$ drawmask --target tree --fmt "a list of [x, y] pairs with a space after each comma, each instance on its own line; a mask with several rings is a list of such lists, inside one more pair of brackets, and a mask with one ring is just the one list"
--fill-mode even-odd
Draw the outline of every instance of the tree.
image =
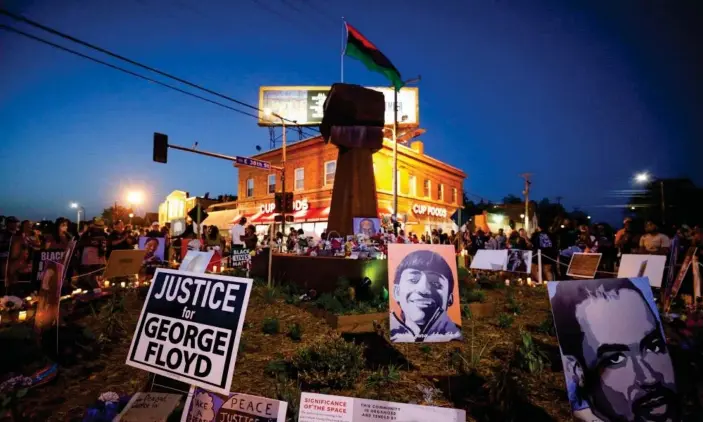
[[545, 230], [547, 230], [555, 225], [560, 223], [567, 215], [565, 208], [560, 203], [552, 203], [548, 198], [544, 198], [538, 202], [536, 210], [540, 226]]
[[503, 198], [503, 204], [519, 204], [524, 203], [524, 200], [518, 196], [517, 196], [510, 194]]
[[105, 220], [106, 224], [110, 225], [117, 220], [121, 220], [126, 223], [129, 222], [129, 214], [134, 212], [131, 208], [124, 207], [119, 205], [105, 208], [101, 214], [102, 219]]
[[[678, 226], [685, 224], [692, 226], [701, 223], [703, 216], [700, 211], [703, 206], [703, 189], [699, 188], [689, 179], [663, 179], [651, 181], [640, 191], [635, 192], [630, 199], [627, 207], [624, 212], [625, 216], [634, 217], [643, 221], [652, 220], [660, 224], [664, 221], [665, 227]], [[662, 207], [662, 192], [664, 201]], [[664, 214], [661, 213], [664, 207]]]

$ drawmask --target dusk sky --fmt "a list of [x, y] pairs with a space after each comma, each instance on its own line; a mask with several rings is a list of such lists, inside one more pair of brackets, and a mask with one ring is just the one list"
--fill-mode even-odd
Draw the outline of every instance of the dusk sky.
[[[702, 186], [703, 122], [701, 2], [696, 0], [667, 2], [627, 1], [406, 1], [241, 0], [5, 1], [0, 6], [69, 34], [254, 105], [261, 85], [329, 85], [340, 80], [341, 16], [377, 45], [407, 79], [420, 75], [420, 117], [426, 154], [458, 167], [468, 174], [464, 187], [474, 201], [481, 197], [496, 201], [522, 190], [521, 172], [533, 172], [533, 199], [562, 197], [568, 209], [579, 207], [599, 219], [617, 222], [622, 210], [603, 207], [627, 202], [612, 192], [632, 188], [631, 177], [643, 169], [658, 177], [689, 177]], [[172, 143], [189, 146], [197, 140], [201, 149], [235, 155], [254, 155], [256, 144], [268, 149], [269, 130], [257, 127], [256, 120], [158, 86], [5, 31], [0, 31], [0, 193], [0, 214], [36, 219], [76, 215], [68, 206], [73, 200], [84, 205], [90, 218], [115, 201], [124, 204], [127, 188], [144, 188], [148, 200], [141, 211], [153, 211], [170, 191], [178, 189], [197, 195], [237, 194], [237, 171], [225, 161], [170, 150], [168, 165], [152, 163], [152, 134], [156, 131], [168, 134]], [[0, 22], [143, 74], [148, 73], [0, 15]], [[371, 86], [388, 85], [382, 75], [369, 72], [360, 62], [345, 58], [344, 81]]]

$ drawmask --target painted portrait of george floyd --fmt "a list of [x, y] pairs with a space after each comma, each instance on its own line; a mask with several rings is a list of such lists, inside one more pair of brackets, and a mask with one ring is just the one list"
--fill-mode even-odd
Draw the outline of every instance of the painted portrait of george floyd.
[[665, 339], [660, 317], [655, 305], [648, 278], [633, 278], [574, 280], [548, 283], [548, 291], [561, 353], [568, 396], [574, 414], [579, 420], [624, 421], [680, 421], [680, 411], [673, 366]]
[[363, 234], [370, 237], [376, 235], [381, 227], [380, 220], [379, 218], [370, 218], [355, 217], [353, 220], [353, 230], [354, 234]]
[[444, 342], [462, 339], [461, 320], [455, 251], [452, 245], [404, 244], [388, 244], [389, 299], [391, 340], [395, 342]]

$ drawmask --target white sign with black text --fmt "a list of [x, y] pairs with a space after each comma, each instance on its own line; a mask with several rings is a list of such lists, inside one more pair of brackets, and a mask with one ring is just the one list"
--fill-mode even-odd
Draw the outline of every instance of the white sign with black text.
[[224, 394], [229, 395], [242, 328], [253, 283], [252, 279], [189, 272], [158, 268], [154, 276], [133, 337], [126, 364], [137, 368]]

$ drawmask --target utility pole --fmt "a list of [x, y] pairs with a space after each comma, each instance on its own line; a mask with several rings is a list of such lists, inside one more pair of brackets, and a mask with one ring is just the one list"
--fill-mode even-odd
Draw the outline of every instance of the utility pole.
[[524, 214], [525, 216], [524, 221], [524, 225], [525, 231], [529, 233], [530, 228], [529, 225], [529, 194], [531, 183], [530, 179], [531, 177], [531, 173], [525, 173], [520, 175], [524, 180], [525, 185], [523, 193], [525, 198], [525, 210]]

